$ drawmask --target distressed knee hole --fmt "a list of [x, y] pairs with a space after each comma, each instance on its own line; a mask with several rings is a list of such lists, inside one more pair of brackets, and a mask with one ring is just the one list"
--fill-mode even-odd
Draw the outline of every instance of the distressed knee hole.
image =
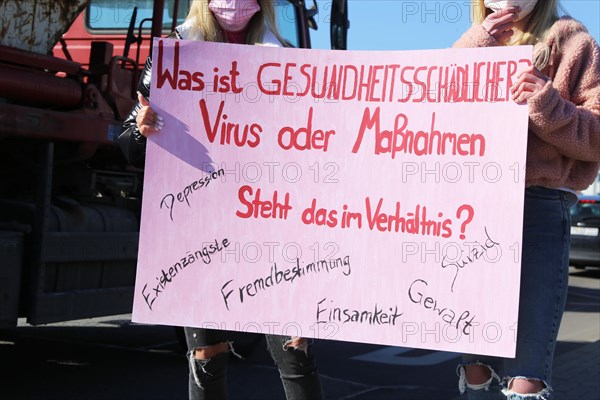
[[223, 342], [217, 344], [197, 348], [190, 350], [187, 354], [190, 371], [196, 385], [201, 389], [203, 389], [202, 382], [207, 376], [214, 376], [210, 371], [214, 369], [210, 367], [213, 362], [217, 362], [217, 366], [226, 361], [229, 352], [240, 358], [244, 358], [234, 351], [233, 342]]
[[466, 365], [459, 365], [457, 369], [457, 373], [459, 377], [459, 389], [461, 394], [465, 392], [467, 388], [471, 390], [488, 390], [494, 379], [500, 382], [500, 378], [494, 370], [488, 365], [478, 362]]
[[506, 396], [515, 395], [527, 395], [527, 398], [544, 399], [548, 398], [552, 390], [546, 382], [540, 379], [524, 377], [514, 377], [508, 379], [507, 388], [503, 391]]
[[479, 365], [475, 365], [465, 366], [465, 369], [467, 384], [475, 385], [490, 384], [492, 377], [492, 372], [490, 368], [486, 366], [478, 364]]
[[283, 349], [286, 350], [292, 349], [301, 351], [307, 354], [308, 350], [308, 341], [306, 338], [298, 337], [292, 337], [290, 338], [284, 342]]
[[214, 357], [220, 354], [227, 352], [230, 348], [230, 344], [227, 342], [224, 342], [213, 345], [205, 346], [203, 347], [195, 348], [192, 352], [194, 359], [199, 360], [209, 360]]

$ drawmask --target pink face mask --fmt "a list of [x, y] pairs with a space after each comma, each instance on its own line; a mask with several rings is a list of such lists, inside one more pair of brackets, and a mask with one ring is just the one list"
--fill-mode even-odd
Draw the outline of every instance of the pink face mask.
[[517, 21], [522, 19], [531, 13], [537, 3], [537, 0], [484, 0], [485, 7], [490, 9], [495, 12], [506, 10], [507, 8], [516, 6], [520, 8], [516, 21]]
[[221, 28], [229, 32], [237, 32], [246, 28], [252, 17], [260, 10], [260, 6], [257, 0], [210, 0], [208, 7], [212, 12], [217, 20]]

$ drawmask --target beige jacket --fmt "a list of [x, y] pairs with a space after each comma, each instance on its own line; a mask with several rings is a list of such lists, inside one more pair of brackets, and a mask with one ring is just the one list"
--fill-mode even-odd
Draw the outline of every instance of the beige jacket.
[[[545, 43], [539, 43], [534, 50], [535, 65], [550, 79], [544, 88], [529, 99], [529, 128], [526, 173], [526, 187], [535, 185], [553, 188], [568, 188], [574, 190], [584, 190], [596, 179], [600, 165], [600, 49], [583, 25], [571, 18], [560, 18], [551, 28]], [[474, 25], [455, 43], [453, 47], [487, 47], [500, 45], [481, 25]], [[549, 49], [549, 57], [544, 57], [543, 48]]]

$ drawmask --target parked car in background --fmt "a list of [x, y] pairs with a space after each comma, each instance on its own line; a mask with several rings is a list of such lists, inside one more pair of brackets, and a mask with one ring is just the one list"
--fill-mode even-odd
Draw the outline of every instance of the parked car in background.
[[600, 195], [580, 195], [578, 204], [571, 208], [571, 235], [570, 258], [570, 264], [575, 267], [579, 268], [592, 267], [600, 267]]

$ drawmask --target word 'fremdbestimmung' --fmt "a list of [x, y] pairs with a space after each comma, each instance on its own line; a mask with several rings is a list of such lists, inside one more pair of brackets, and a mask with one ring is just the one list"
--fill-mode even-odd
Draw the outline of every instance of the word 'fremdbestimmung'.
[[[296, 259], [296, 264], [290, 268], [280, 270], [275, 262], [271, 267], [269, 274], [265, 277], [260, 277], [251, 282], [238, 287], [237, 293], [238, 293], [240, 305], [250, 297], [254, 297], [260, 293], [286, 282], [291, 284], [307, 276], [322, 273], [322, 272], [331, 273], [340, 269], [344, 276], [349, 276], [351, 272], [350, 256], [346, 256], [325, 260], [321, 260], [309, 263], [305, 266], [301, 265], [300, 259]], [[234, 289], [228, 289], [228, 286], [233, 283], [234, 279], [231, 279], [222, 285], [221, 292], [225, 306], [229, 311], [229, 297], [234, 293]]]

